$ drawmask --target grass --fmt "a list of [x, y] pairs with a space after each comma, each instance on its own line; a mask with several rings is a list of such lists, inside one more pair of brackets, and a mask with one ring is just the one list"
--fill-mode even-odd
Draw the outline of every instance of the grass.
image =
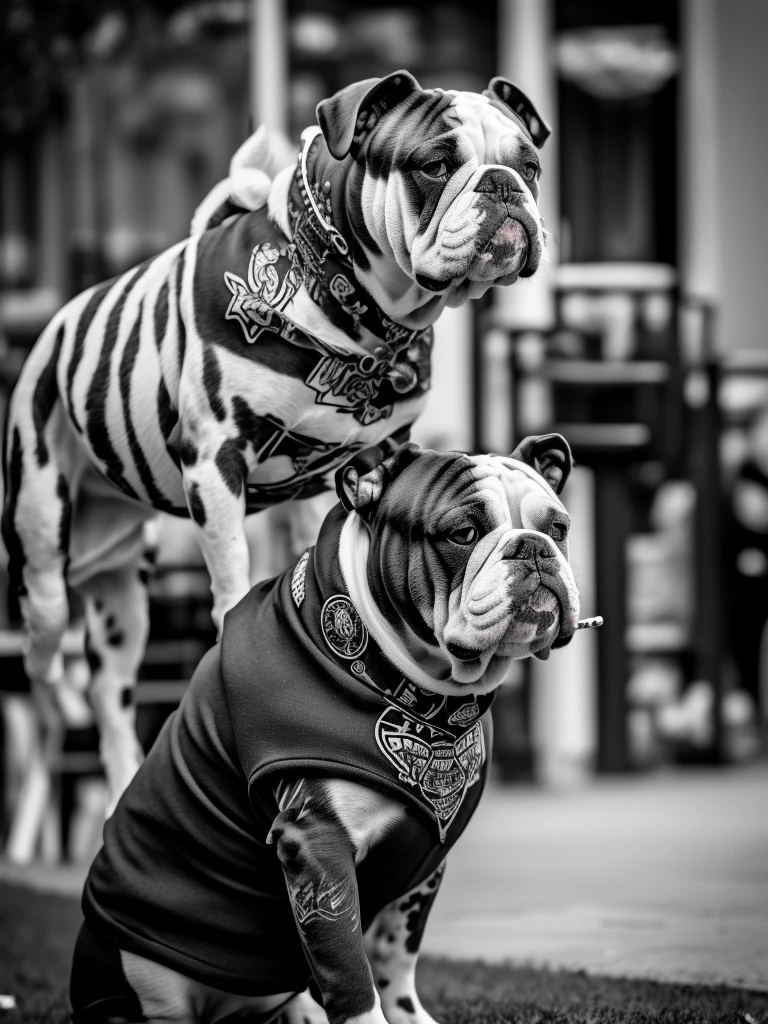
[[[419, 993], [428, 1010], [444, 1024], [603, 1024], [768, 1024], [768, 995], [737, 990], [659, 984], [640, 980], [618, 980], [592, 977], [580, 972], [553, 971], [427, 959], [420, 963]], [[0, 994], [15, 995], [18, 1009], [0, 1013], [0, 1024], [64, 1024], [69, 1018], [67, 990], [71, 952], [80, 920], [78, 900], [0, 884]]]

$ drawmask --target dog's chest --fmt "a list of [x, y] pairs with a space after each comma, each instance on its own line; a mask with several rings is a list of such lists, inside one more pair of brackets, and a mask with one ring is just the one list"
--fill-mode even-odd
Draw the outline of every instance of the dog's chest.
[[[223, 404], [227, 412], [220, 429], [239, 449], [247, 468], [247, 511], [255, 511], [290, 498], [309, 497], [328, 488], [330, 475], [356, 451], [374, 444], [409, 427], [422, 411], [427, 396], [423, 393], [392, 404], [385, 415], [363, 424], [354, 416], [349, 406], [318, 402], [301, 373], [277, 374], [273, 371], [266, 374], [233, 353], [223, 351], [218, 354], [222, 377]], [[309, 353], [304, 368], [317, 362], [314, 353]], [[275, 340], [283, 349], [291, 347]]]

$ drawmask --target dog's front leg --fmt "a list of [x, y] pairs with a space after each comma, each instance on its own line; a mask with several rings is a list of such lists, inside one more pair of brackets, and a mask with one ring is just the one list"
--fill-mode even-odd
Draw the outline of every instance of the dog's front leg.
[[428, 916], [440, 886], [445, 867], [444, 860], [433, 873], [411, 891], [382, 910], [366, 933], [365, 946], [373, 971], [375, 983], [380, 994], [382, 1010], [389, 1024], [435, 1024], [434, 1020], [422, 1006], [416, 992], [415, 972], [419, 949]]
[[196, 458], [193, 464], [183, 466], [183, 483], [190, 514], [196, 526], [203, 555], [210, 576], [213, 599], [212, 618], [220, 636], [225, 613], [250, 590], [249, 575], [250, 556], [244, 528], [245, 510], [245, 464], [238, 456], [227, 468], [220, 457], [209, 459]]
[[274, 842], [283, 868], [296, 922], [311, 970], [322, 994], [324, 1008], [331, 1024], [353, 1022], [363, 1024], [385, 1024], [363, 941], [355, 866], [358, 844], [348, 828], [343, 824], [330, 788], [331, 782], [305, 779], [279, 785], [276, 794], [280, 810], [272, 825], [269, 841]]

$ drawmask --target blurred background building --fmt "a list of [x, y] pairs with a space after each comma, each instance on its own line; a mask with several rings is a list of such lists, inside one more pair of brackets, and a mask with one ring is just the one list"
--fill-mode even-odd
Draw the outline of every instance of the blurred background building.
[[[763, 107], [768, 84], [768, 5], [759, 0], [486, 0], [406, 4], [385, 0], [6, 0], [0, 57], [2, 149], [0, 153], [0, 407], [4, 405], [24, 357], [44, 323], [68, 297], [185, 237], [193, 210], [210, 187], [227, 173], [230, 156], [256, 123], [266, 122], [296, 143], [320, 99], [352, 81], [407, 67], [424, 86], [481, 91], [497, 73], [524, 87], [555, 131], [543, 152], [542, 211], [551, 234], [550, 261], [535, 278], [444, 316], [437, 327], [432, 398], [415, 439], [435, 447], [508, 452], [524, 434], [557, 429], [570, 440], [579, 466], [565, 496], [577, 528], [573, 555], [586, 615], [603, 614], [605, 628], [579, 637], [548, 663], [522, 664], [497, 701], [497, 771], [504, 777], [573, 785], [593, 771], [617, 772], [691, 760], [723, 764], [759, 754], [768, 706], [765, 625], [768, 609], [768, 292], [768, 210], [762, 178], [768, 159]], [[206, 585], [192, 536], [166, 530], [154, 593], [152, 632], [139, 711], [147, 744], [210, 638]], [[14, 608], [0, 610], [0, 701], [4, 712], [3, 803], [9, 809], [28, 724]], [[75, 780], [95, 770], [92, 737], [72, 729], [63, 779]], [[286, 528], [279, 514], [254, 526], [255, 533]]]

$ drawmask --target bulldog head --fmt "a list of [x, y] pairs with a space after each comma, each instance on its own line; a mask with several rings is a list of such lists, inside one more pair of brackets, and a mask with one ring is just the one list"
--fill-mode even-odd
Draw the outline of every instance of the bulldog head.
[[568, 444], [559, 434], [528, 438], [509, 456], [440, 453], [409, 444], [396, 450], [386, 444], [359, 454], [337, 474], [337, 491], [345, 507], [358, 513], [346, 519], [339, 554], [352, 601], [384, 651], [404, 672], [424, 687], [452, 695], [469, 688], [475, 693], [487, 692], [501, 682], [512, 660], [533, 655], [543, 659], [572, 638], [579, 617], [579, 596], [569, 563], [569, 516], [558, 496], [573, 465]]
[[522, 91], [503, 78], [494, 78], [483, 94], [423, 89], [406, 70], [386, 77], [356, 83], [320, 103], [316, 113], [327, 151], [316, 169], [316, 181], [328, 181], [341, 230], [350, 242], [357, 276], [388, 315], [416, 327], [434, 320], [445, 305], [457, 305], [483, 294], [492, 284], [508, 285], [537, 271], [545, 241], [537, 205], [540, 169], [538, 150], [551, 131]]

